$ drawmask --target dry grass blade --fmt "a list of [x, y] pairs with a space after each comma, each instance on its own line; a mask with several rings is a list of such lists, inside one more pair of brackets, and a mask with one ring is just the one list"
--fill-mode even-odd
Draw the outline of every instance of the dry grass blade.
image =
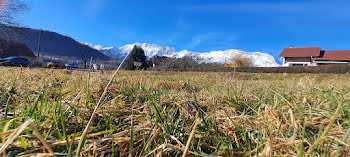
[[30, 125], [32, 129], [37, 137], [41, 142], [44, 146], [49, 152], [51, 155], [55, 156], [53, 151], [52, 150], [46, 142], [42, 137], [39, 132], [35, 125], [33, 120], [31, 119], [29, 119], [19, 127], [13, 131], [11, 131], [12, 133], [11, 132], [10, 136], [2, 146], [0, 149], [0, 153], [6, 152], [5, 151], [6, 149], [25, 129]]
[[161, 145], [156, 148], [147, 154], [146, 156], [149, 156], [154, 153], [158, 150], [161, 149], [165, 149], [167, 145], [167, 143], [166, 145], [165, 143]]
[[[82, 92], [85, 88], [85, 85], [84, 88], [83, 87], [80, 91], [75, 97], [71, 103], [72, 104], [74, 104], [77, 99], [81, 94]], [[65, 113], [69, 110], [71, 106], [67, 107], [67, 109], [65, 111]]]
[[[3, 133], [0, 135], [2, 140], [3, 145], [6, 141], [6, 136], [14, 132], [16, 130], [7, 131], [10, 125], [15, 119], [12, 119], [6, 123], [3, 129]], [[5, 157], [6, 155], [6, 151], [5, 149], [2, 153], [2, 156]]]
[[[342, 142], [342, 143], [344, 146], [347, 139], [349, 135], [350, 137], [350, 129], [349, 127], [343, 138], [341, 142]], [[338, 157], [341, 150], [343, 146], [341, 145], [339, 145], [335, 155], [335, 157]]]
[[48, 144], [41, 135], [38, 130], [33, 121], [32, 120], [30, 124], [33, 131], [34, 131], [36, 136], [48, 151], [50, 153], [51, 153], [53, 156], [54, 152]]
[[78, 157], [79, 156], [83, 145], [84, 145], [84, 141], [86, 136], [87, 135], [93, 120], [96, 113], [104, 98], [107, 92], [108, 88], [112, 82], [114, 78], [118, 72], [125, 61], [129, 54], [127, 55], [126, 55], [122, 62], [120, 64], [117, 69], [113, 74], [108, 83], [104, 89], [104, 90], [97, 104], [96, 105], [94, 110], [83, 132], [82, 137], [79, 142], [78, 149], [77, 147], [77, 152], [76, 156]]
[[[149, 156], [156, 152], [157, 150], [164, 149], [168, 147], [175, 148], [179, 150], [184, 151], [184, 150], [185, 149], [178, 146], [174, 145], [167, 143], [169, 144], [164, 143], [166, 144], [163, 144], [159, 146], [155, 149], [150, 152], [146, 155], [144, 156]], [[197, 153], [192, 151], [189, 151], [187, 152], [195, 156], [203, 156], [208, 157], [208, 156]], [[159, 153], [161, 153], [160, 151]]]
[[28, 120], [19, 127], [11, 134], [10, 135], [10, 136], [2, 146], [0, 149], [0, 153], [4, 152], [9, 145], [25, 130], [28, 125], [30, 125], [31, 121], [32, 122], [34, 121], [30, 119], [31, 120]]
[[197, 118], [192, 130], [190, 135], [187, 141], [187, 143], [184, 151], [182, 157], [186, 157], [191, 143], [193, 137], [195, 133], [195, 131], [197, 128], [197, 127], [201, 120], [200, 118]]
[[20, 156], [17, 157], [51, 157], [56, 155], [49, 153], [37, 153], [35, 154], [31, 154]]
[[157, 135], [158, 137], [159, 132], [160, 134], [161, 128], [158, 128], [156, 131], [155, 135], [154, 133], [150, 140], [146, 143], [145, 148], [147, 148], [152, 141], [156, 138]]
[[[6, 132], [0, 133], [0, 137], [4, 137], [9, 135], [15, 131], [15, 129], [7, 131]], [[3, 144], [6, 140], [4, 138]]]
[[185, 147], [185, 145], [180, 142], [177, 138], [171, 135], [169, 135], [169, 137], [177, 142], [179, 146], [180, 145], [181, 147]]
[[324, 138], [328, 132], [335, 121], [337, 117], [339, 112], [342, 105], [339, 103], [335, 113], [331, 119], [329, 123], [326, 127], [319, 139], [316, 141], [314, 143], [308, 150], [305, 154], [305, 156], [310, 156], [313, 151], [316, 147]]
[[[251, 156], [260, 150], [263, 149], [264, 145], [265, 147], [266, 142], [262, 144], [257, 148], [256, 148], [253, 150], [245, 154], [245, 156]], [[236, 153], [236, 155], [237, 155], [237, 154]], [[242, 154], [241, 153], [241, 155], [242, 155]]]
[[[96, 156], [97, 150], [96, 142], [94, 140], [93, 145], [93, 156]], [[113, 140], [114, 140], [114, 139], [113, 138]]]

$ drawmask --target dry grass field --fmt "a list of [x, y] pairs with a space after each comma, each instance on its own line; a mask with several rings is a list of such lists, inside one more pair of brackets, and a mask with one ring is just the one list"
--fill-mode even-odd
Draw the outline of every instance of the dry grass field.
[[185, 151], [188, 156], [350, 156], [350, 90], [350, 75], [314, 74], [270, 74], [179, 72], [120, 71], [109, 86], [108, 91], [96, 113], [93, 119], [91, 127], [80, 150], [78, 144], [97, 103], [113, 72], [109, 71], [88, 72], [63, 70], [15, 68], [0, 67], [0, 133], [2, 140], [0, 151], [5, 156], [53, 156], [52, 152], [58, 156], [182, 156]]

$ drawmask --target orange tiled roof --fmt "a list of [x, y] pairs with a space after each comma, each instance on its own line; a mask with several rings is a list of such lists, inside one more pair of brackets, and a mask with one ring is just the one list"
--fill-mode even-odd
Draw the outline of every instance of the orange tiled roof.
[[303, 48], [285, 48], [279, 56], [282, 57], [303, 57], [316, 56], [320, 56], [321, 52], [321, 47], [305, 47]]
[[317, 58], [313, 58], [313, 60], [350, 60], [350, 50], [330, 50], [328, 51], [324, 51], [324, 53], [321, 57]]

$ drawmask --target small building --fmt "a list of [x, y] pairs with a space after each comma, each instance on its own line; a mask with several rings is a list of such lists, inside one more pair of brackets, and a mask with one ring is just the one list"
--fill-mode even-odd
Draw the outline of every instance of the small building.
[[98, 64], [92, 64], [92, 70], [98, 70]]
[[297, 48], [291, 47], [289, 48], [285, 48], [279, 56], [284, 58], [283, 59], [283, 66], [316, 66], [320, 65], [339, 64], [350, 64], [350, 50], [322, 50], [321, 47], [309, 47]]

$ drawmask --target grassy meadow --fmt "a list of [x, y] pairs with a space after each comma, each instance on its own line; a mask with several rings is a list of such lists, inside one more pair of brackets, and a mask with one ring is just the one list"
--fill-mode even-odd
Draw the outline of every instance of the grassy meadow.
[[83, 147], [79, 149], [78, 144], [97, 103], [114, 71], [99, 71], [95, 72], [43, 69], [16, 68], [0, 67], [0, 134], [2, 138], [1, 153], [5, 156], [52, 156], [52, 151], [59, 156], [182, 156], [185, 151], [188, 156], [350, 156], [350, 89], [350, 75], [316, 74], [258, 74], [219, 72], [183, 72], [119, 71], [109, 87], [105, 96], [92, 121], [90, 129], [85, 139]]

